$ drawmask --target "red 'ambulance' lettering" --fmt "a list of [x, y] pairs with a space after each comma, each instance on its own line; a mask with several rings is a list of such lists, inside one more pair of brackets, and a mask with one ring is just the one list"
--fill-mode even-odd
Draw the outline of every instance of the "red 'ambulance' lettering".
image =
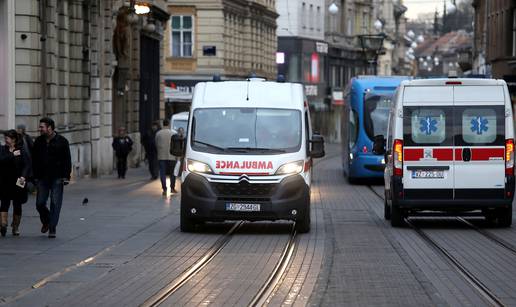
[[273, 169], [273, 164], [271, 161], [265, 162], [267, 161], [245, 161], [241, 162], [237, 161], [224, 161], [218, 160], [220, 161], [216, 161], [216, 165], [215, 165], [217, 169], [258, 169], [262, 170], [267, 169]]

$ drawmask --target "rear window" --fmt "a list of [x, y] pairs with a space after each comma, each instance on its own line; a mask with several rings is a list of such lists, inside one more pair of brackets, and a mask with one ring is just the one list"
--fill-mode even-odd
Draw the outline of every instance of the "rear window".
[[419, 146], [424, 145], [451, 145], [451, 127], [452, 117], [450, 111], [444, 107], [406, 107], [404, 110], [404, 140], [407, 145]]
[[505, 125], [504, 106], [500, 105], [494, 106], [477, 106], [457, 107], [455, 110], [456, 131], [461, 134], [456, 136], [455, 144], [461, 146], [471, 146], [475, 145], [492, 146], [503, 146], [505, 141]]
[[462, 112], [462, 132], [463, 138], [466, 143], [476, 144], [481, 143], [491, 143], [495, 141], [497, 137], [497, 120], [495, 111], [491, 109], [468, 109]]

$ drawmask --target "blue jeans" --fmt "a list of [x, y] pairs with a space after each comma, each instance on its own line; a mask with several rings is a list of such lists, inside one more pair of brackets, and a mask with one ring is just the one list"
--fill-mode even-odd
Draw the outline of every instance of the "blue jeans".
[[166, 180], [166, 175], [168, 170], [170, 173], [170, 187], [171, 189], [175, 189], [175, 181], [176, 179], [173, 173], [173, 172], [176, 162], [175, 160], [159, 160], [159, 170], [161, 183], [163, 191], [167, 191]]
[[[40, 219], [43, 225], [49, 225], [50, 230], [55, 230], [58, 223], [63, 197], [63, 179], [54, 179], [52, 180], [42, 180], [38, 182], [38, 187], [36, 203], [36, 208], [40, 215]], [[47, 208], [46, 203], [50, 195], [50, 210]]]

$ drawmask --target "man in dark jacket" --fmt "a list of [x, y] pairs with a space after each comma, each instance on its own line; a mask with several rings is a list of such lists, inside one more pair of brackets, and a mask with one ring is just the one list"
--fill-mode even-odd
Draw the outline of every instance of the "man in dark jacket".
[[[35, 140], [33, 151], [33, 172], [38, 188], [36, 206], [39, 213], [42, 224], [41, 232], [45, 233], [49, 230], [49, 238], [55, 238], [56, 234], [56, 228], [58, 223], [63, 197], [63, 187], [69, 182], [71, 173], [71, 158], [69, 144], [65, 138], [55, 132], [55, 124], [53, 120], [45, 117], [40, 120], [39, 129], [41, 135]], [[50, 195], [50, 210], [45, 206]]]
[[112, 148], [113, 146], [117, 160], [117, 170], [119, 179], [125, 179], [127, 168], [127, 158], [132, 149], [133, 142], [131, 138], [127, 136], [125, 127], [120, 127], [118, 131], [118, 136], [113, 139]]
[[161, 128], [158, 120], [152, 124], [151, 130], [146, 133], [142, 138], [142, 143], [144, 147], [147, 161], [148, 159], [149, 166], [149, 171], [151, 175], [151, 179], [154, 180], [158, 178], [159, 167], [158, 162], [157, 149], [155, 139], [156, 134]]

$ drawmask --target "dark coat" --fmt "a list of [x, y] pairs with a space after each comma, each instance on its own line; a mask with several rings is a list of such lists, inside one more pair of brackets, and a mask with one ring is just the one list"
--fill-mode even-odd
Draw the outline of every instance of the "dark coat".
[[31, 172], [31, 165], [28, 153], [24, 150], [23, 145], [15, 149], [20, 151], [20, 155], [16, 156], [10, 151], [8, 145], [0, 146], [0, 169], [2, 170], [0, 173], [0, 198], [3, 199], [15, 200], [24, 203], [27, 201], [27, 191], [26, 187], [22, 188], [16, 185], [18, 178], [23, 177], [27, 180]]
[[40, 136], [34, 141], [33, 156], [32, 158], [33, 162], [33, 170], [34, 178], [38, 180], [48, 180], [65, 179], [69, 180], [71, 175], [71, 158], [69, 144], [66, 138], [56, 133], [56, 134], [48, 143], [46, 137], [47, 136]]
[[126, 137], [115, 137], [113, 140], [112, 146], [114, 150], [117, 157], [126, 157], [132, 150], [133, 141], [132, 140], [129, 136], [124, 136]]
[[142, 143], [144, 147], [147, 158], [149, 159], [152, 157], [157, 157], [157, 149], [155, 139], [156, 133], [157, 135], [158, 130], [154, 131], [153, 130], [149, 130], [145, 134], [142, 139]]

